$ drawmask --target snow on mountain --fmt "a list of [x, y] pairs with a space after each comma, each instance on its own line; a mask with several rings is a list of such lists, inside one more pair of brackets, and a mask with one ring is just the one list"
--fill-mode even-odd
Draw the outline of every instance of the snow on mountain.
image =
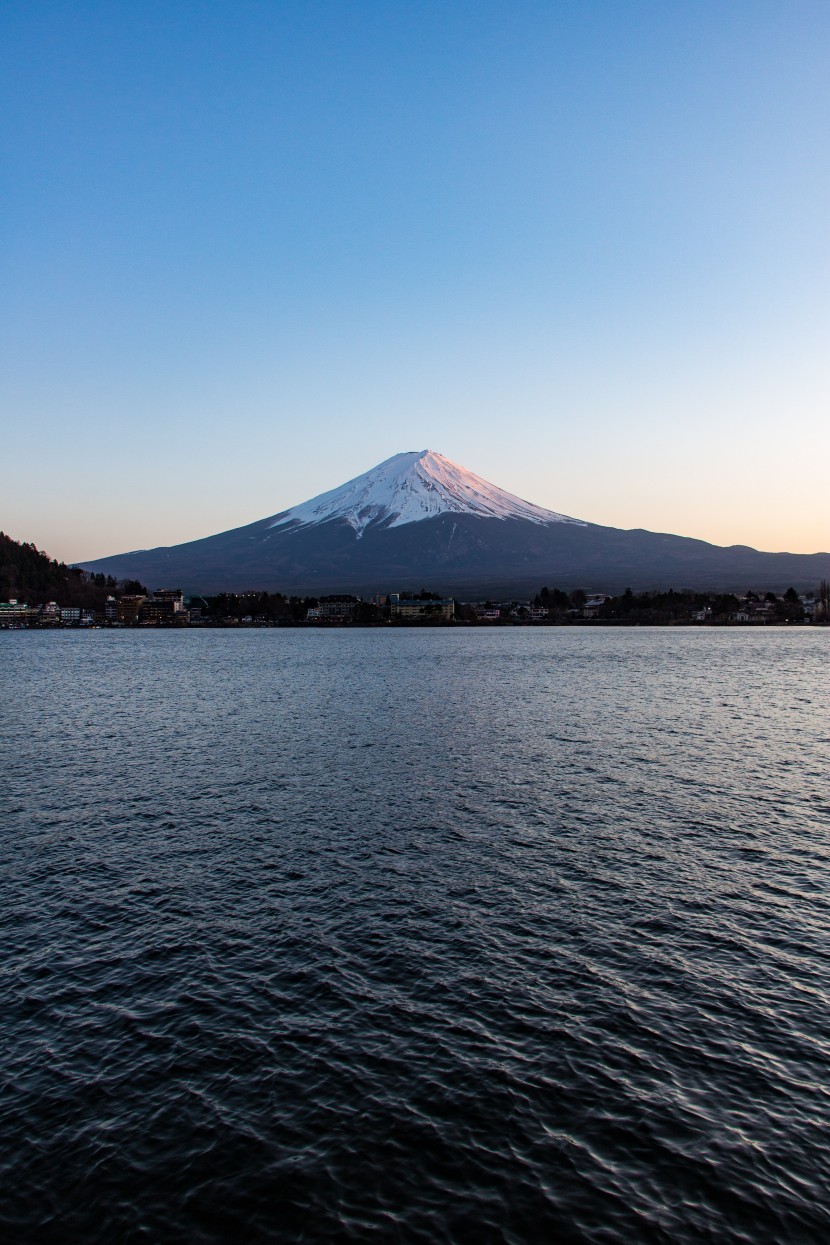
[[582, 522], [525, 501], [495, 486], [436, 452], [426, 450], [397, 454], [354, 479], [276, 516], [270, 527], [303, 527], [341, 518], [351, 525], [359, 539], [370, 524], [377, 522], [393, 527], [421, 521], [445, 513], [462, 513], [497, 519], [521, 519], [537, 524], [569, 523], [585, 526]]

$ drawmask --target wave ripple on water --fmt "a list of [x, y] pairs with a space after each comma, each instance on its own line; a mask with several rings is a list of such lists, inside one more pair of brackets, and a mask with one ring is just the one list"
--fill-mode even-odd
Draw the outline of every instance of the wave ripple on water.
[[828, 860], [830, 855], [828, 636], [821, 632], [540, 630], [513, 631], [74, 633], [1, 635], [5, 809], [0, 862], [2, 1135], [0, 1221], [10, 1239], [28, 1241], [786, 1242], [830, 1240]]

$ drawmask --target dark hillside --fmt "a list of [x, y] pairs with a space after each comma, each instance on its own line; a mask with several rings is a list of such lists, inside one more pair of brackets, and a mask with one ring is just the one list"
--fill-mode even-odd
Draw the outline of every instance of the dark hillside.
[[31, 605], [37, 605], [53, 600], [62, 605], [95, 607], [101, 605], [108, 595], [114, 594], [119, 585], [112, 576], [101, 573], [93, 574], [57, 561], [31, 543], [16, 541], [0, 531], [0, 600], [16, 599]]

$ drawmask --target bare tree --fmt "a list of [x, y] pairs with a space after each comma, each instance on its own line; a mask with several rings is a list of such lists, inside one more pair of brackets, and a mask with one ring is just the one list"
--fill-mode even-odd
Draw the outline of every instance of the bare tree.
[[830, 622], [830, 583], [826, 580], [822, 580], [819, 586], [818, 594], [819, 600], [819, 614], [822, 622], [826, 623]]

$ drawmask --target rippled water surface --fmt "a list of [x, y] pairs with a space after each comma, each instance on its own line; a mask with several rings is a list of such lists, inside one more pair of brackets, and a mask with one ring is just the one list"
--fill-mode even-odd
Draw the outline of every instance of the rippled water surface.
[[0, 1222], [9, 1241], [294, 1242], [824, 1242], [830, 1239], [830, 730], [830, 631], [540, 629], [459, 631], [347, 631], [0, 633], [2, 769], [0, 1047]]

